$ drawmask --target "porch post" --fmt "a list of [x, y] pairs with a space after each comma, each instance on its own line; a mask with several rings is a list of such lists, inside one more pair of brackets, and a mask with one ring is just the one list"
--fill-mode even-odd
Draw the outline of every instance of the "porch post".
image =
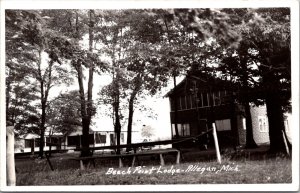
[[32, 142], [31, 147], [31, 154], [34, 155], [35, 149], [35, 138], [31, 139], [33, 140], [29, 140]]
[[96, 132], [92, 133], [95, 135], [93, 135], [94, 139], [94, 148], [96, 144]]
[[219, 147], [217, 135], [215, 123], [212, 123], [213, 129], [213, 134], [215, 146], [217, 159], [218, 163], [221, 164], [221, 157]]
[[6, 131], [6, 149], [7, 147], [6, 163], [7, 171], [6, 169], [7, 175], [7, 185], [10, 186], [15, 186], [16, 184], [15, 166], [14, 151], [14, 126], [7, 126]]

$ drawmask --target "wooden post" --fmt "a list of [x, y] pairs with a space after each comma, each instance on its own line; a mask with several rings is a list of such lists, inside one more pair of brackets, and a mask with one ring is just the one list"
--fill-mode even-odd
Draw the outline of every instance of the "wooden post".
[[132, 167], [134, 167], [136, 156], [134, 154], [132, 162]]
[[219, 147], [217, 135], [215, 123], [212, 123], [213, 129], [214, 145], [215, 143], [216, 154], [218, 163], [221, 164], [221, 157]]
[[31, 139], [32, 144], [31, 145], [31, 154], [34, 155], [35, 149], [35, 138]]
[[79, 148], [82, 148], [81, 135], [77, 135], [79, 136]]
[[95, 148], [96, 142], [96, 132], [92, 133], [95, 135], [93, 135], [94, 139], [94, 143], [93, 144]]
[[180, 162], [180, 151], [178, 151], [177, 154], [176, 160], [176, 164], [179, 164]]
[[[44, 137], [44, 145], [43, 145], [46, 149], [47, 142], [46, 141], [46, 137]], [[51, 137], [50, 139], [50, 144], [51, 142]]]
[[123, 166], [122, 159], [123, 158], [119, 157], [119, 168], [122, 168]]
[[7, 148], [6, 157], [6, 167], [7, 177], [7, 186], [15, 186], [16, 184], [15, 166], [14, 151], [14, 126], [7, 126], [6, 131], [6, 150]]
[[83, 162], [83, 160], [80, 160], [80, 169], [83, 170], [85, 169]]
[[[49, 155], [48, 153], [45, 153], [47, 161], [49, 165], [51, 170], [54, 171], [54, 169], [50, 160]], [[49, 153], [50, 153], [50, 152], [49, 151]]]
[[64, 149], [67, 149], [68, 143], [68, 137], [66, 135], [65, 140], [63, 144], [64, 146], [63, 145]]
[[164, 161], [163, 156], [162, 154], [159, 154], [160, 158], [160, 162], [161, 166], [164, 166], [165, 165]]
[[287, 154], [290, 156], [289, 149], [287, 142], [287, 140], [285, 136], [284, 130], [282, 130], [282, 131], [284, 142], [286, 149]]

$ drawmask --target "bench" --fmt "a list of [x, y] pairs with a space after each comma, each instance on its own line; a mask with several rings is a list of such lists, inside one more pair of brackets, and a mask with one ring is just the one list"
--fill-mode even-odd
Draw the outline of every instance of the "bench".
[[123, 165], [122, 158], [128, 157], [132, 157], [132, 168], [135, 164], [136, 159], [140, 156], [159, 155], [160, 161], [160, 165], [165, 165], [164, 159], [163, 156], [164, 154], [175, 153], [176, 153], [176, 164], [179, 164], [180, 162], [180, 151], [176, 149], [170, 148], [172, 149], [162, 149], [150, 150], [142, 152], [131, 153], [127, 154], [122, 154], [116, 155], [118, 154], [112, 155], [106, 155], [96, 156], [84, 157], [68, 158], [71, 160], [79, 161], [80, 165], [80, 169], [85, 169], [84, 166], [83, 161], [89, 161], [89, 163], [92, 162], [94, 167], [95, 167], [95, 161], [96, 159], [111, 158], [118, 158], [119, 162], [119, 166], [120, 168], [124, 166]]

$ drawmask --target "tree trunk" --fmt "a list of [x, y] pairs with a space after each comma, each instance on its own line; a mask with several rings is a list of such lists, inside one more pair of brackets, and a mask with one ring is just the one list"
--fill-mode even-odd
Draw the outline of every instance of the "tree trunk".
[[[93, 86], [93, 82], [94, 64], [90, 62], [89, 71], [88, 84], [88, 88], [87, 95], [88, 93], [87, 100], [87, 104], [85, 101], [83, 84], [82, 77], [82, 68], [80, 65], [81, 78], [79, 82], [81, 92], [80, 92], [82, 104], [81, 110], [82, 109], [84, 113], [82, 116], [82, 150], [81, 155], [82, 157], [91, 155], [91, 151], [89, 149], [89, 133], [91, 120], [93, 109], [92, 92]], [[93, 43], [93, 31], [94, 23], [93, 14], [94, 14], [93, 10], [90, 10], [89, 13], [89, 51], [91, 52], [93, 51], [92, 47]]]
[[269, 92], [271, 93], [268, 93], [266, 99], [266, 103], [268, 118], [269, 127], [270, 147], [270, 153], [286, 153], [284, 141], [282, 133], [283, 130], [284, 132], [284, 121], [282, 108], [280, 99], [279, 98], [278, 93], [273, 92]]
[[[131, 95], [129, 102], [129, 110], [128, 119], [127, 136], [127, 145], [130, 145], [132, 141], [132, 124], [133, 120], [134, 108], [134, 101], [137, 93], [138, 92], [134, 91], [133, 92]], [[130, 147], [129, 149], [128, 147], [126, 151], [130, 151]]]
[[52, 145], [52, 138], [50, 134], [49, 137], [49, 142], [51, 142], [47, 145], [49, 145], [49, 151], [48, 156], [51, 157]]
[[119, 107], [119, 96], [118, 94], [115, 98], [114, 110], [115, 112], [115, 129], [117, 145], [117, 149], [116, 153], [119, 154], [120, 154], [120, 147], [119, 149], [120, 143], [120, 138], [121, 126], [120, 122]]
[[81, 140], [82, 146], [81, 157], [86, 157], [91, 155], [91, 152], [89, 150], [89, 130], [90, 122], [88, 118], [83, 118], [82, 121], [82, 142]]
[[15, 166], [14, 151], [14, 127], [12, 126], [7, 126], [6, 131], [6, 149], [7, 153], [6, 157], [7, 181], [7, 186], [15, 186], [16, 184]]
[[243, 86], [242, 89], [242, 101], [245, 109], [246, 125], [246, 148], [256, 148], [258, 147], [253, 137], [253, 131], [252, 120], [249, 102], [249, 97], [248, 93], [249, 87], [248, 81], [249, 77], [249, 73], [247, 67], [248, 58], [247, 55], [248, 50], [241, 50], [239, 54], [240, 56], [241, 65], [243, 72], [242, 70], [242, 75], [241, 77]]
[[82, 67], [80, 61], [77, 61], [76, 65], [75, 63], [75, 68], [77, 72], [77, 76], [79, 88], [80, 101], [81, 113], [82, 132], [83, 137], [82, 138], [82, 146], [81, 157], [84, 157], [89, 155], [89, 151], [88, 148], [89, 148], [88, 144], [89, 144], [88, 140], [89, 124], [87, 116], [86, 105], [84, 90], [83, 81], [83, 74]]
[[44, 154], [44, 144], [45, 130], [46, 114], [46, 103], [45, 99], [42, 99], [42, 112], [41, 119], [40, 132], [39, 149], [39, 157], [42, 158], [43, 158]]
[[233, 140], [231, 145], [235, 146], [234, 147], [234, 148], [239, 145], [239, 137], [237, 123], [237, 117], [236, 106], [237, 104], [235, 102], [235, 97], [232, 92], [230, 102], [230, 116], [231, 130], [233, 135], [232, 136]]
[[42, 63], [42, 59], [41, 55], [42, 51], [41, 49], [39, 52], [39, 65], [38, 63], [39, 70], [38, 68], [39, 74], [40, 83], [41, 93], [41, 104], [42, 112], [41, 117], [40, 132], [39, 151], [39, 157], [42, 158], [43, 158], [44, 151], [44, 147], [45, 141], [44, 142], [45, 133], [46, 115], [47, 101], [49, 93], [51, 87], [52, 79], [52, 72], [53, 60], [51, 60], [49, 64], [48, 77], [48, 81], [46, 81], [44, 77], [46, 75], [45, 73], [42, 77], [41, 67]]
[[[264, 69], [265, 73], [263, 75], [263, 84], [265, 88], [265, 96], [267, 112], [269, 126], [269, 130], [270, 146], [269, 153], [274, 154], [278, 153], [282, 153], [286, 154], [287, 153], [285, 147], [284, 139], [282, 133], [283, 130], [284, 132], [284, 118], [280, 93], [281, 93], [280, 88], [280, 81], [276, 74], [268, 69]], [[270, 66], [272, 65], [267, 65]]]

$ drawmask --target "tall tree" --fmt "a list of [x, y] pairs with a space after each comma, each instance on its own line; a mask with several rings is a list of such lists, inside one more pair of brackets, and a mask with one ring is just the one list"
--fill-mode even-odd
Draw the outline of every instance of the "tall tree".
[[244, 115], [246, 119], [246, 148], [256, 148], [257, 145], [253, 138], [253, 133], [252, 120], [250, 108], [250, 102], [254, 103], [258, 103], [257, 98], [254, 98], [252, 92], [255, 87], [258, 83], [254, 78], [257, 74], [257, 69], [253, 69], [254, 60], [251, 60], [251, 56], [249, 48], [241, 42], [238, 48], [234, 50], [227, 50], [227, 52], [222, 51], [226, 56], [221, 56], [221, 60], [218, 69], [222, 73], [222, 77], [225, 77], [225, 79], [231, 81], [234, 85], [239, 85], [237, 89], [239, 93], [236, 99], [243, 104], [244, 108]]
[[38, 116], [38, 111], [37, 113], [36, 108], [32, 103], [32, 102], [38, 99], [36, 88], [35, 90], [36, 85], [32, 85], [30, 81], [30, 64], [35, 61], [33, 56], [26, 50], [31, 50], [32, 46], [25, 41], [22, 32], [22, 25], [19, 24], [23, 22], [23, 17], [21, 12], [6, 11], [6, 31], [5, 35], [6, 43], [6, 112], [7, 114], [6, 119], [12, 123], [15, 127], [17, 134], [23, 135], [22, 134], [26, 133], [28, 122], [32, 116]]
[[[291, 93], [290, 87], [291, 85], [290, 40], [290, 12], [288, 8], [270, 8], [268, 9], [245, 9], [225, 10], [225, 12], [232, 15], [236, 20], [243, 19], [244, 22], [238, 23], [233, 29], [241, 33], [241, 40], [238, 47], [235, 58], [239, 58], [240, 62], [235, 65], [239, 67], [231, 67], [240, 69], [239, 77], [241, 78], [242, 96], [247, 112], [249, 101], [255, 102], [259, 99], [263, 100], [266, 104], [269, 123], [270, 152], [285, 152], [284, 141], [282, 132], [285, 132], [283, 114], [286, 109], [291, 109], [289, 104]], [[251, 129], [247, 132], [247, 140], [251, 136], [250, 132], [252, 132]], [[250, 81], [251, 77], [257, 77], [257, 82], [253, 79]], [[250, 66], [256, 70], [248, 71]], [[252, 85], [247, 84], [252, 81]], [[247, 123], [247, 129], [249, 127]]]
[[127, 32], [125, 37], [129, 39], [126, 51], [126, 58], [124, 58], [122, 64], [126, 70], [126, 77], [127, 83], [125, 87], [125, 92], [129, 93], [128, 101], [128, 105], [127, 144], [131, 144], [132, 138], [132, 131], [133, 117], [135, 109], [135, 103], [141, 105], [138, 101], [140, 96], [145, 95], [154, 95], [160, 88], [166, 84], [168, 75], [167, 76], [168, 70], [159, 68], [159, 58], [160, 54], [159, 49], [162, 43], [162, 27], [160, 21], [160, 17], [149, 14], [149, 10], [141, 10], [137, 11], [133, 10], [126, 14]]
[[[93, 106], [92, 89], [93, 91], [93, 80], [95, 64], [92, 60], [90, 60], [88, 66], [88, 82], [87, 99], [85, 99], [84, 89], [83, 82], [83, 75], [82, 68], [81, 64], [77, 65], [76, 67], [77, 75], [79, 86], [79, 90], [81, 101], [82, 126], [82, 132], [83, 136], [82, 141], [82, 145], [83, 149], [81, 153], [81, 156], [86, 156], [90, 155], [91, 152], [88, 150], [89, 146], [89, 140], [88, 142], [89, 137], [88, 137], [90, 129], [91, 119], [95, 111], [95, 109]], [[95, 14], [93, 10], [89, 10], [88, 13], [88, 26], [89, 48], [89, 54], [92, 55], [93, 49], [93, 30], [95, 21], [94, 20]]]
[[[121, 66], [121, 61], [124, 57], [126, 47], [124, 46], [126, 43], [126, 39], [124, 39], [124, 34], [126, 30], [126, 24], [123, 19], [124, 13], [120, 10], [116, 10], [112, 11], [107, 11], [102, 15], [104, 16], [99, 18], [99, 22], [97, 30], [102, 32], [95, 35], [96, 41], [100, 41], [103, 45], [103, 49], [106, 56], [110, 58], [111, 62], [112, 83], [111, 83], [110, 87], [112, 90], [108, 93], [111, 98], [112, 96], [113, 114], [113, 119], [114, 129], [116, 136], [117, 146], [121, 145], [120, 144], [121, 128], [121, 112], [120, 106], [122, 95], [122, 89], [124, 81], [123, 74], [124, 69]], [[118, 155], [120, 152], [119, 148], [117, 148]]]
[[[53, 33], [45, 24], [44, 18], [41, 16], [41, 12], [37, 10], [35, 11], [25, 11], [11, 10], [6, 12], [6, 22], [9, 27], [14, 30], [15, 34], [12, 38], [16, 37], [20, 40], [22, 44], [26, 45], [30, 48], [27, 50], [22, 50], [23, 47], [21, 45], [18, 49], [23, 51], [21, 56], [16, 55], [15, 57], [21, 59], [25, 56], [31, 59], [31, 63], [26, 66], [27, 73], [31, 78], [30, 80], [38, 86], [37, 92], [39, 93], [40, 107], [41, 111], [39, 127], [40, 131], [40, 149], [39, 156], [43, 157], [44, 136], [45, 130], [46, 116], [46, 112], [49, 94], [50, 90], [54, 85], [58, 85], [62, 83], [67, 80], [61, 75], [66, 74], [66, 70], [58, 65], [56, 64], [61, 64], [61, 62], [55, 53], [55, 49], [54, 45], [57, 40], [57, 34]], [[14, 27], [17, 25], [19, 27]]]
[[[100, 60], [98, 51], [96, 49], [96, 42], [94, 41], [95, 25], [98, 20], [96, 19], [97, 15], [94, 10], [68, 10], [64, 11], [60, 10], [50, 10], [45, 14], [50, 15], [49, 24], [54, 29], [60, 32], [65, 38], [57, 42], [57, 54], [59, 58], [64, 58], [70, 62], [72, 67], [75, 69], [79, 88], [81, 120], [83, 137], [82, 144], [83, 148], [80, 156], [86, 156], [90, 155], [88, 137], [91, 121], [96, 109], [93, 102], [93, 89], [94, 73], [101, 73], [105, 68], [104, 63]], [[84, 88], [86, 71], [88, 71], [87, 75], [88, 79], [87, 84], [87, 89]], [[88, 38], [87, 50], [84, 45], [86, 35]]]
[[260, 64], [258, 65], [261, 77], [261, 84], [263, 91], [267, 109], [269, 124], [270, 148], [270, 152], [285, 152], [285, 147], [282, 132], [285, 132], [284, 125], [284, 110], [290, 105], [289, 103], [291, 95], [291, 53], [290, 46], [291, 42], [290, 35], [290, 10], [287, 8], [277, 8], [272, 9], [261, 9], [257, 10], [258, 13], [263, 20], [263, 22], [257, 24], [254, 28], [254, 34], [265, 34], [262, 36], [252, 36], [253, 47], [259, 52], [258, 57], [258, 61]]

